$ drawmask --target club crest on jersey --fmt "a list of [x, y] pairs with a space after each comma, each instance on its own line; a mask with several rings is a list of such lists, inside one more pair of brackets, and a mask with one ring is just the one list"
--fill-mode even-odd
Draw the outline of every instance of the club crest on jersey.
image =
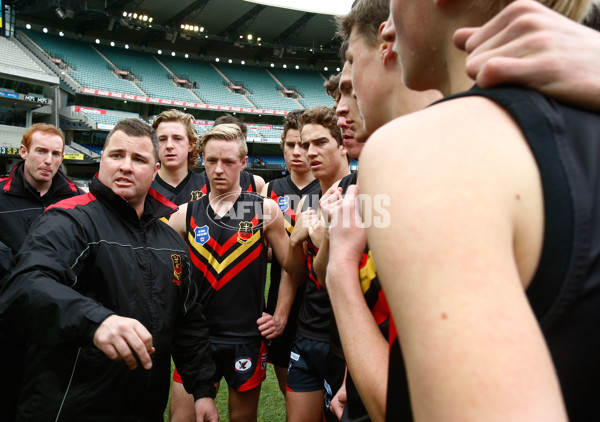
[[195, 241], [200, 244], [203, 245], [209, 240], [210, 240], [209, 227], [206, 225], [203, 226], [194, 228]]
[[253, 235], [253, 231], [254, 225], [252, 222], [248, 221], [241, 221], [243, 222], [239, 222], [238, 237], [238, 239], [237, 239], [239, 243], [244, 244], [250, 242]]
[[190, 194], [191, 201], [195, 201], [201, 199], [204, 195], [204, 193], [200, 190], [194, 190], [196, 191], [192, 191]]
[[181, 285], [182, 265], [182, 259], [180, 255], [176, 254], [172, 254], [171, 257], [173, 265], [173, 274], [174, 278], [172, 281], [179, 286]]
[[238, 372], [244, 372], [249, 371], [252, 367], [252, 359], [250, 358], [240, 358], [242, 359], [238, 359], [235, 363], [235, 370]]
[[290, 202], [290, 198], [287, 196], [282, 196], [278, 198], [278, 204], [282, 212], [286, 212], [289, 208]]

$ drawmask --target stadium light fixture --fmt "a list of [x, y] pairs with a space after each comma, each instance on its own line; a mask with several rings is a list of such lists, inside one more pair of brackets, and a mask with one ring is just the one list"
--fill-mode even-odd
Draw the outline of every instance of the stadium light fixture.
[[172, 55], [173, 57], [177, 55], [176, 54], [174, 51], [171, 53], [171, 57]]
[[59, 36], [63, 37], [64, 36], [64, 32], [62, 31], [60, 31], [59, 34]]
[[162, 50], [160, 49], [156, 52], [160, 55], [162, 54]]
[[221, 60], [217, 57], [216, 59], [215, 57], [215, 61], [218, 62]]
[[26, 24], [26, 29], [31, 29], [31, 25], [30, 24]]
[[275, 66], [274, 63], [271, 63], [270, 66], [272, 68]]
[[232, 63], [232, 59], [229, 59], [228, 62], [229, 63], [231, 64]]
[[58, 6], [55, 10], [56, 13], [59, 18], [63, 20], [66, 18], [66, 14], [64, 10], [59, 7]]
[[113, 41], [111, 41], [110, 44], [111, 47], [114, 47], [115, 46], [115, 42]]
[[98, 39], [96, 39], [95, 42], [96, 44], [100, 44], [100, 40]]
[[340, 68], [338, 66], [336, 69], [337, 72], [340, 72]]
[[245, 60], [242, 60], [241, 63], [243, 65], [245, 65]]
[[133, 18], [136, 19], [137, 19], [138, 15], [137, 13], [133, 13]]
[[299, 69], [299, 65], [296, 65], [295, 68], [296, 69], [298, 70]]
[[261, 36], [260, 38], [259, 36], [257, 39], [258, 42], [261, 42], [262, 40]]
[[205, 28], [201, 26], [200, 28], [200, 32], [204, 32]]
[[186, 53], [184, 57], [187, 59], [188, 57], [189, 59], [189, 55]]
[[124, 47], [126, 48], [124, 49], [129, 49], [129, 45], [127, 44], [126, 43]]
[[127, 17], [128, 15], [128, 14], [125, 10], [123, 13], [123, 17]]
[[283, 64], [283, 67], [284, 69], [287, 68], [287, 64]]
[[324, 71], [328, 71], [328, 67], [324, 67]]
[[151, 23], [153, 22], [153, 18], [151, 17], [149, 17], [148, 22]]
[[44, 33], [48, 33], [48, 29], [44, 27], [43, 30]]
[[185, 29], [185, 25], [183, 24], [181, 24], [180, 28], [183, 29]]
[[248, 34], [247, 37], [248, 41], [252, 41], [253, 37], [253, 36], [252, 34]]

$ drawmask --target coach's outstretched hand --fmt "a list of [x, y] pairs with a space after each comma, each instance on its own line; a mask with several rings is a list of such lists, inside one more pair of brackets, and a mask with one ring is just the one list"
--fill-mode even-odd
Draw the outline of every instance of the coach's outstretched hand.
[[137, 368], [137, 363], [133, 353], [134, 351], [142, 365], [146, 370], [152, 369], [152, 362], [150, 355], [154, 353], [155, 349], [152, 345], [152, 336], [144, 326], [138, 321], [134, 319], [115, 315], [111, 315], [100, 324], [95, 333], [93, 339], [94, 345], [107, 355], [112, 360], [124, 360], [128, 367], [133, 370]]

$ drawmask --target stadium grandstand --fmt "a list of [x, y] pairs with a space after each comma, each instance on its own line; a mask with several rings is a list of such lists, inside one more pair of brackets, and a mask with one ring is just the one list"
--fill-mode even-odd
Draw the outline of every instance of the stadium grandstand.
[[278, 7], [245, 0], [180, 0], [173, 2], [158, 0], [100, 0], [74, 1], [0, 0], [3, 17], [0, 31], [0, 99], [0, 174], [5, 174], [19, 158], [18, 149], [25, 128], [36, 122], [51, 123], [61, 128], [67, 140], [64, 167], [70, 177], [86, 181], [97, 171], [99, 156], [107, 134], [120, 119], [135, 117], [151, 123], [156, 115], [168, 108], [178, 108], [193, 115], [200, 135], [211, 127], [215, 119], [224, 113], [234, 114], [248, 125], [249, 169], [268, 180], [286, 173], [280, 147], [283, 117], [290, 111], [320, 105], [332, 106], [333, 102], [324, 91], [323, 84], [331, 74], [339, 71], [339, 42], [335, 37], [334, 14]]

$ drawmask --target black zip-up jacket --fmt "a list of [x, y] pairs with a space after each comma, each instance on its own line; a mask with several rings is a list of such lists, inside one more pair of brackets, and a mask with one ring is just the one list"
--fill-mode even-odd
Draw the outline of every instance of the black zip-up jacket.
[[[172, 354], [187, 390], [196, 397], [214, 397], [215, 391], [211, 382], [215, 369], [211, 358], [207, 324], [197, 298], [196, 285], [190, 281], [190, 262], [186, 244], [177, 233], [158, 219], [175, 211], [176, 206], [151, 189], [148, 195], [141, 220], [127, 202], [95, 178], [90, 185], [90, 193], [65, 200], [49, 208], [32, 228], [15, 260], [15, 267], [3, 282], [0, 298], [0, 316], [20, 330], [29, 343], [26, 358], [24, 384], [21, 389], [17, 420], [98, 421], [161, 421], [168, 397]], [[123, 361], [112, 361], [93, 345], [93, 336], [100, 323], [111, 314], [137, 319], [151, 332], [156, 351], [152, 356], [153, 368], [129, 370]]]
[[84, 193], [59, 170], [53, 178], [51, 187], [43, 197], [25, 180], [23, 166], [25, 162], [20, 162], [12, 168], [9, 178], [0, 178], [0, 240], [11, 249], [13, 254], [17, 253], [32, 225], [48, 206], [65, 199]]

